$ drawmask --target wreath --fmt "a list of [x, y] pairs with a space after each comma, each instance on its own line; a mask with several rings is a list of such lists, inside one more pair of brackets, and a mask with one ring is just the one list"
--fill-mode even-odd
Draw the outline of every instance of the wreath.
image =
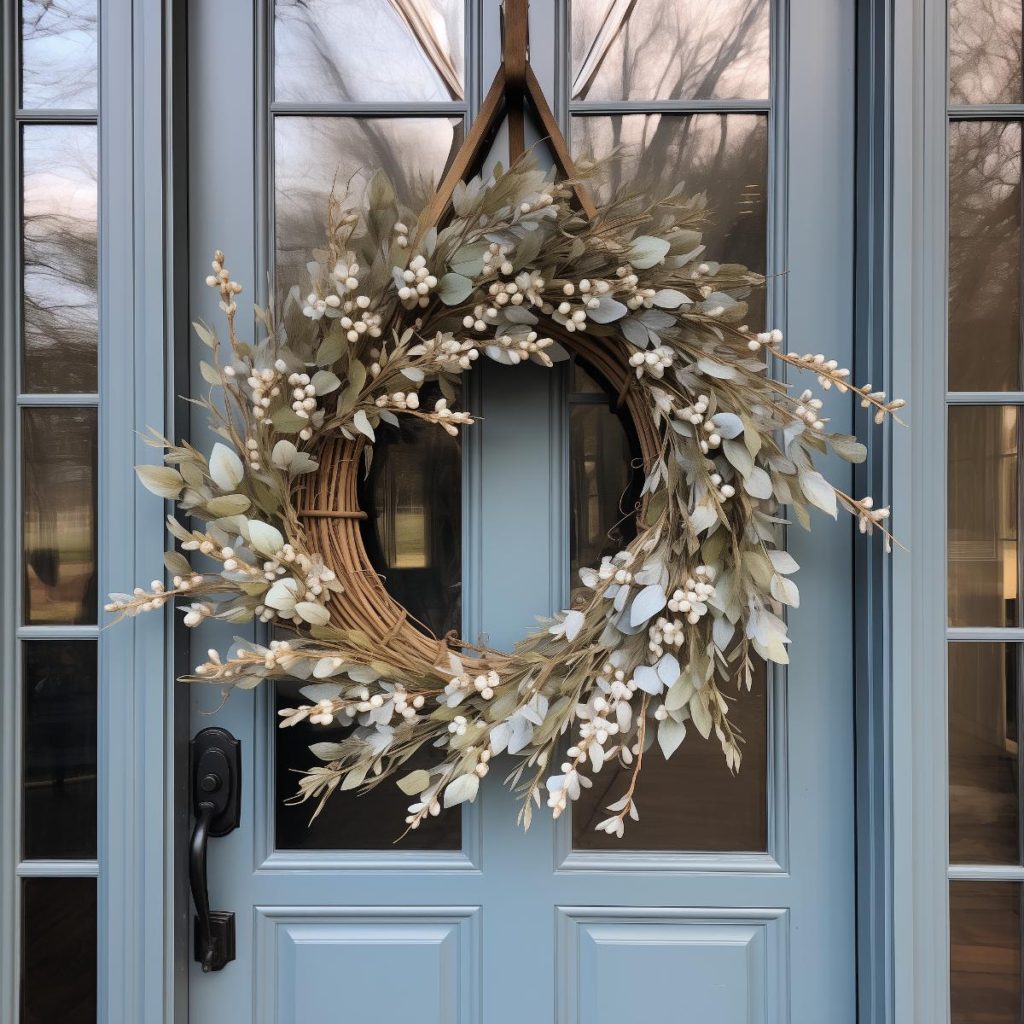
[[[217, 252], [206, 284], [219, 292], [228, 345], [205, 323], [194, 327], [211, 352], [200, 368], [211, 392], [198, 398], [220, 439], [209, 453], [153, 435], [166, 464], [137, 467], [143, 485], [180, 507], [167, 526], [182, 548], [164, 556], [173, 581], [112, 596], [106, 610], [128, 617], [183, 598], [185, 624], [262, 621], [279, 637], [264, 645], [239, 639], [223, 656], [214, 651], [185, 679], [247, 690], [267, 680], [300, 679], [307, 703], [280, 711], [280, 727], [341, 723], [352, 727], [342, 741], [311, 745], [317, 764], [302, 773], [295, 800], [315, 802], [315, 816], [336, 789], [368, 789], [391, 777], [410, 798], [407, 828], [474, 797], [495, 756], [504, 755], [525, 825], [542, 796], [557, 817], [610, 761], [628, 766], [630, 782], [596, 828], [621, 837], [627, 817], [638, 817], [633, 795], [646, 752], [656, 743], [668, 758], [693, 728], [705, 739], [714, 734], [732, 771], [740, 768], [743, 740], [729, 720], [731, 702], [752, 684], [755, 659], [788, 663], [785, 607], [797, 607], [796, 562], [780, 545], [784, 506], [806, 527], [812, 505], [835, 518], [840, 508], [854, 514], [863, 533], [883, 527], [890, 510], [842, 492], [814, 468], [814, 457], [829, 451], [855, 463], [866, 454], [854, 437], [830, 432], [821, 401], [810, 389], [794, 392], [772, 373], [779, 367], [807, 371], [823, 390], [851, 391], [879, 423], [904, 403], [851, 383], [849, 371], [822, 355], [784, 352], [781, 332], [750, 330], [744, 300], [764, 279], [739, 265], [710, 261], [701, 243], [704, 198], [622, 196], [586, 214], [572, 203], [577, 182], [559, 182], [527, 156], [489, 176], [455, 184], [452, 216], [440, 230], [402, 206], [385, 175], [373, 176], [360, 203], [334, 196], [329, 203], [326, 245], [309, 264], [309, 293], [290, 292], [281, 310], [256, 309], [262, 337], [251, 343], [238, 336], [238, 284]], [[599, 565], [582, 569], [570, 605], [506, 654], [451, 636], [433, 638], [390, 598], [361, 544], [357, 483], [381, 430], [411, 416], [454, 434], [473, 420], [458, 404], [459, 380], [483, 357], [512, 366], [528, 361], [550, 366], [570, 351], [611, 380], [637, 427], [645, 473], [635, 539]]]

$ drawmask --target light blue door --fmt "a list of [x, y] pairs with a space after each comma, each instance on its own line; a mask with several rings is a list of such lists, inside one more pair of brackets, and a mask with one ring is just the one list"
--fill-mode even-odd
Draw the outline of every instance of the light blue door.
[[[476, 805], [395, 846], [406, 798], [382, 789], [356, 802], [339, 795], [309, 831], [306, 809], [284, 808], [294, 750], [312, 738], [277, 735], [272, 691], [235, 695], [221, 708], [216, 692], [192, 690], [192, 729], [220, 724], [242, 741], [244, 778], [241, 828], [210, 845], [211, 904], [237, 915], [237, 957], [221, 972], [205, 975], [193, 964], [189, 981], [191, 1024], [350, 1022], [354, 1024], [631, 1024], [642, 1021], [730, 1024], [847, 1024], [855, 1020], [853, 697], [851, 530], [822, 521], [813, 537], [794, 529], [789, 546], [802, 566], [804, 606], [792, 614], [793, 665], [743, 697], [734, 711], [747, 739], [743, 771], [729, 778], [716, 745], [691, 736], [670, 763], [652, 759], [640, 798], [641, 819], [620, 843], [593, 831], [601, 795], [555, 823], [538, 813], [528, 834], [516, 828], [516, 806], [493, 771]], [[531, 15], [531, 58], [578, 151], [626, 147], [622, 178], [707, 190], [715, 212], [708, 244], [771, 274], [766, 315], [801, 352], [825, 350], [848, 363], [852, 349], [853, 76], [854, 6], [851, 0], [635, 0], [535, 1]], [[499, 37], [497, 0], [278, 0], [276, 21], [272, 0], [192, 0], [189, 6], [190, 278], [198, 282], [214, 248], [226, 250], [234, 276], [249, 282], [293, 275], [296, 253], [317, 241], [315, 216], [332, 181], [368, 164], [384, 166], [411, 189], [417, 175], [437, 174], [497, 64]], [[603, 496], [629, 457], [608, 402], [584, 366], [552, 372], [532, 367], [476, 370], [469, 400], [484, 418], [466, 437], [454, 471], [450, 451], [422, 455], [462, 485], [388, 504], [387, 469], [376, 495], [387, 515], [409, 515], [407, 533], [380, 552], [409, 598], [441, 617], [459, 608], [464, 634], [510, 646], [539, 615], [564, 606], [571, 564], [610, 527]], [[431, 557], [442, 551], [462, 565], [455, 579], [431, 574]], [[208, 290], [195, 288], [192, 317], [216, 318]], [[197, 653], [228, 637], [198, 630]], [[835, 425], [849, 421], [848, 409], [836, 406]]]

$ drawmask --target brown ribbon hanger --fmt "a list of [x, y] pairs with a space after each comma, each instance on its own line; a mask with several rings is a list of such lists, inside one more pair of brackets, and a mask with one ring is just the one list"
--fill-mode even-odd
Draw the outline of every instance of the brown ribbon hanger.
[[596, 217], [596, 207], [587, 189], [579, 183], [569, 147], [546, 100], [528, 57], [528, 0], [502, 0], [502, 62], [465, 139], [455, 155], [437, 192], [419, 218], [417, 237], [439, 224], [447, 211], [457, 184], [478, 169], [495, 136], [504, 116], [508, 118], [510, 160], [514, 162], [525, 153], [525, 108], [529, 106], [560, 171], [570, 181], [580, 208], [588, 218]]

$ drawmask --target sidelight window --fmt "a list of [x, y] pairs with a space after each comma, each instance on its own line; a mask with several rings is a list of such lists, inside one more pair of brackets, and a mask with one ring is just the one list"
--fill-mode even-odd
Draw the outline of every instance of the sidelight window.
[[4, 841], [14, 852], [12, 887], [0, 901], [15, 910], [19, 1019], [26, 1024], [59, 1020], [74, 1024], [96, 1021], [97, 837], [97, 430], [98, 253], [97, 0], [26, 0], [5, 6], [5, 72], [18, 80], [0, 90], [9, 99], [3, 220], [16, 228], [0, 263], [3, 267], [7, 461], [5, 497], [7, 536], [16, 542], [3, 600], [14, 639], [5, 656], [2, 750], [13, 752], [14, 810]]
[[986, 0], [951, 0], [949, 7], [947, 480], [949, 829], [951, 1008], [953, 1024], [1008, 1024], [1022, 1020], [1022, 889], [1024, 858], [1021, 771], [1024, 755], [1020, 732], [1024, 693], [1022, 670], [1022, 497], [1024, 382], [1022, 305], [1022, 129], [1024, 110], [1020, 3], [990, 3]]

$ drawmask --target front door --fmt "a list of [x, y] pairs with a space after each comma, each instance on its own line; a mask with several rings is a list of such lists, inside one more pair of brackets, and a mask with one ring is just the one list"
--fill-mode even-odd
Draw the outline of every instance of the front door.
[[[364, 798], [338, 793], [311, 827], [309, 806], [284, 806], [316, 735], [276, 728], [276, 706], [291, 699], [285, 688], [230, 697], [197, 686], [191, 693], [192, 731], [219, 724], [242, 741], [242, 825], [210, 845], [209, 886], [212, 906], [236, 914], [237, 957], [217, 974], [191, 969], [191, 1023], [509, 1024], [714, 1021], [723, 1024], [846, 1024], [855, 1020], [852, 583], [850, 530], [822, 521], [813, 535], [793, 530], [789, 547], [803, 567], [804, 606], [792, 614], [793, 662], [786, 673], [763, 674], [733, 712], [747, 740], [742, 771], [732, 778], [716, 743], [692, 734], [668, 763], [653, 753], [640, 796], [641, 819], [619, 841], [593, 829], [617, 780], [599, 777], [594, 792], [555, 823], [541, 812], [523, 833], [499, 769], [490, 773], [476, 803], [446, 814], [398, 842], [407, 799], [389, 783]], [[622, 153], [598, 181], [708, 193], [708, 251], [768, 272], [770, 287], [750, 316], [786, 330], [791, 347], [849, 359], [852, 348], [854, 4], [840, 0], [536, 0], [531, 11], [531, 59], [578, 155]], [[279, 292], [301, 279], [333, 181], [364, 181], [367, 169], [384, 168], [409, 198], [440, 174], [498, 61], [498, 0], [193, 0], [189, 5], [189, 242], [192, 318], [216, 319], [215, 298], [199, 286], [213, 250], [222, 248], [251, 300], [263, 301], [269, 275]], [[556, 369], [490, 366], [474, 372], [465, 401], [483, 417], [457, 444], [414, 436], [380, 451], [363, 493], [367, 543], [395, 596], [428, 625], [508, 648], [542, 615], [564, 607], [573, 567], [596, 561], [624, 528], [618, 508], [631, 482], [631, 436], [596, 374], [581, 362]], [[231, 632], [191, 631], [195, 653], [230, 642]], [[840, 428], [850, 412], [838, 403], [832, 421]], [[192, 439], [210, 446], [196, 417]]]

